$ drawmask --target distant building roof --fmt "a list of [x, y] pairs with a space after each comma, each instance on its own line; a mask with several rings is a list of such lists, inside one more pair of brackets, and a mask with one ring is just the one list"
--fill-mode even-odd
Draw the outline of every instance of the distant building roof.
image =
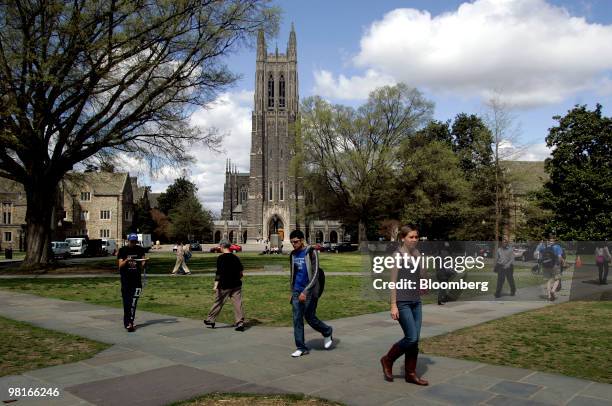
[[71, 172], [66, 175], [66, 180], [73, 186], [71, 191], [73, 194], [78, 192], [77, 188], [86, 186], [92, 191], [94, 195], [118, 195], [122, 194], [126, 183], [129, 177], [128, 173], [94, 172]]
[[542, 187], [545, 182], [548, 181], [549, 177], [544, 168], [544, 161], [502, 161], [501, 163], [502, 167], [506, 169], [508, 178], [516, 195], [524, 195], [530, 192], [537, 190]]
[[139, 201], [143, 198], [144, 198], [146, 190], [146, 186], [138, 186], [138, 181], [137, 177], [130, 177], [130, 180], [132, 188], [133, 195], [133, 199], [135, 203]]
[[149, 193], [148, 195], [149, 203], [151, 208], [158, 208], [158, 197], [159, 197], [161, 193]]

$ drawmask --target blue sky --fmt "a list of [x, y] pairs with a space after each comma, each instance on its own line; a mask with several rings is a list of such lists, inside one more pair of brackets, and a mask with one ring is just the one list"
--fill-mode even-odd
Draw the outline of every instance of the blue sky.
[[[555, 124], [551, 116], [564, 114], [575, 104], [603, 104], [605, 113], [609, 115], [612, 102], [612, 2], [605, 0], [485, 0], [467, 1], [447, 0], [315, 1], [276, 1], [283, 11], [279, 36], [267, 39], [268, 52], [272, 52], [277, 44], [280, 52], [285, 52], [291, 24], [295, 26], [297, 37], [300, 99], [318, 94], [333, 102], [355, 106], [363, 103], [369, 91], [379, 85], [404, 82], [423, 91], [435, 104], [434, 118], [446, 121], [461, 112], [483, 114], [485, 101], [496, 93], [510, 106], [517, 129], [518, 139], [514, 142], [523, 146], [523, 152], [514, 159], [541, 160], [550, 152], [543, 146], [547, 129]], [[230, 69], [243, 77], [209, 109], [196, 112], [192, 120], [197, 125], [218, 127], [228, 134], [221, 153], [212, 153], [201, 148], [193, 149], [197, 161], [186, 168], [188, 175], [199, 186], [199, 195], [204, 204], [218, 213], [221, 209], [225, 161], [229, 156], [243, 173], [249, 170], [250, 120], [254, 82], [255, 51], [243, 47], [226, 59]], [[153, 185], [153, 191], [162, 191], [177, 175], [176, 169], [168, 168], [152, 179], [142, 170], [142, 182]], [[138, 166], [132, 162], [127, 164], [134, 172]]]

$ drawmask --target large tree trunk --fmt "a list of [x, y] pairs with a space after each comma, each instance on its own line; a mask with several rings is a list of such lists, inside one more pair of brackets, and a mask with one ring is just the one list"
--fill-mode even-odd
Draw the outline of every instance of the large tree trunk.
[[366, 224], [364, 220], [360, 220], [358, 223], [358, 240], [359, 246], [360, 248], [364, 248], [367, 240], [366, 225]]
[[50, 258], [50, 247], [53, 216], [57, 199], [58, 185], [59, 181], [43, 178], [37, 178], [25, 185], [27, 200], [26, 223], [26, 242], [27, 246], [25, 259], [22, 263], [22, 268], [33, 269], [44, 267], [49, 263]]

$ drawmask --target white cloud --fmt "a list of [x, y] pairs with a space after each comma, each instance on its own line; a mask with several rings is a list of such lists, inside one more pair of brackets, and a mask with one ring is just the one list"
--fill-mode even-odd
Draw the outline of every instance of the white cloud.
[[536, 143], [534, 144], [530, 144], [523, 147], [512, 157], [512, 160], [521, 161], [542, 161], [551, 156], [551, 151], [546, 145], [546, 143]]
[[341, 74], [336, 80], [331, 72], [324, 70], [318, 70], [314, 72], [315, 85], [313, 92], [322, 96], [341, 99], [363, 99], [367, 98], [370, 92], [378, 87], [395, 84], [395, 80], [390, 76], [381, 74], [372, 69], [368, 69], [363, 76], [355, 76], [347, 77]]
[[477, 96], [488, 98], [492, 92], [501, 92], [512, 105], [527, 106], [559, 102], [580, 91], [597, 89], [602, 80], [606, 80], [612, 67], [612, 26], [590, 23], [583, 18], [571, 16], [566, 9], [551, 5], [544, 0], [478, 0], [472, 3], [464, 3], [455, 11], [433, 16], [429, 12], [412, 9], [397, 9], [387, 13], [382, 19], [372, 23], [361, 39], [359, 53], [352, 59], [356, 66], [367, 70], [366, 76], [340, 77], [336, 80], [330, 72], [315, 74], [316, 88], [348, 99], [361, 97], [363, 92], [348, 92], [344, 89], [361, 88], [366, 77], [390, 77], [414, 86], [462, 96]]
[[121, 165], [125, 170], [129, 170], [131, 175], [139, 175], [139, 184], [151, 185], [154, 192], [163, 192], [174, 180], [185, 172], [187, 178], [194, 182], [198, 188], [198, 196], [203, 204], [217, 214], [221, 212], [223, 201], [223, 189], [225, 178], [226, 158], [231, 158], [233, 164], [237, 165], [239, 172], [248, 172], [250, 164], [251, 124], [251, 109], [253, 102], [253, 91], [241, 91], [233, 93], [229, 92], [221, 94], [208, 108], [197, 110], [191, 117], [191, 124], [205, 128], [215, 127], [226, 135], [223, 140], [222, 151], [218, 153], [200, 145], [194, 145], [189, 153], [195, 157], [195, 162], [185, 167], [173, 166], [162, 167], [153, 177], [149, 175], [147, 165], [129, 156], [122, 156]]

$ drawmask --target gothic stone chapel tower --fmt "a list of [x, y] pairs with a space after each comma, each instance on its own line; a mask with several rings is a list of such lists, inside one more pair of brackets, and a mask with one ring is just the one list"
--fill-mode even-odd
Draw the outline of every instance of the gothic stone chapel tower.
[[281, 241], [285, 241], [285, 247], [289, 248], [288, 240], [290, 231], [297, 228], [304, 228], [303, 192], [300, 173], [297, 179], [290, 171], [299, 101], [298, 90], [296, 35], [292, 24], [286, 54], [279, 54], [278, 50], [268, 55], [263, 31], [259, 32], [257, 44], [254, 108], [252, 115], [252, 140], [250, 158], [250, 172], [246, 218], [248, 219], [248, 243], [260, 238], [275, 240], [275, 233]]

